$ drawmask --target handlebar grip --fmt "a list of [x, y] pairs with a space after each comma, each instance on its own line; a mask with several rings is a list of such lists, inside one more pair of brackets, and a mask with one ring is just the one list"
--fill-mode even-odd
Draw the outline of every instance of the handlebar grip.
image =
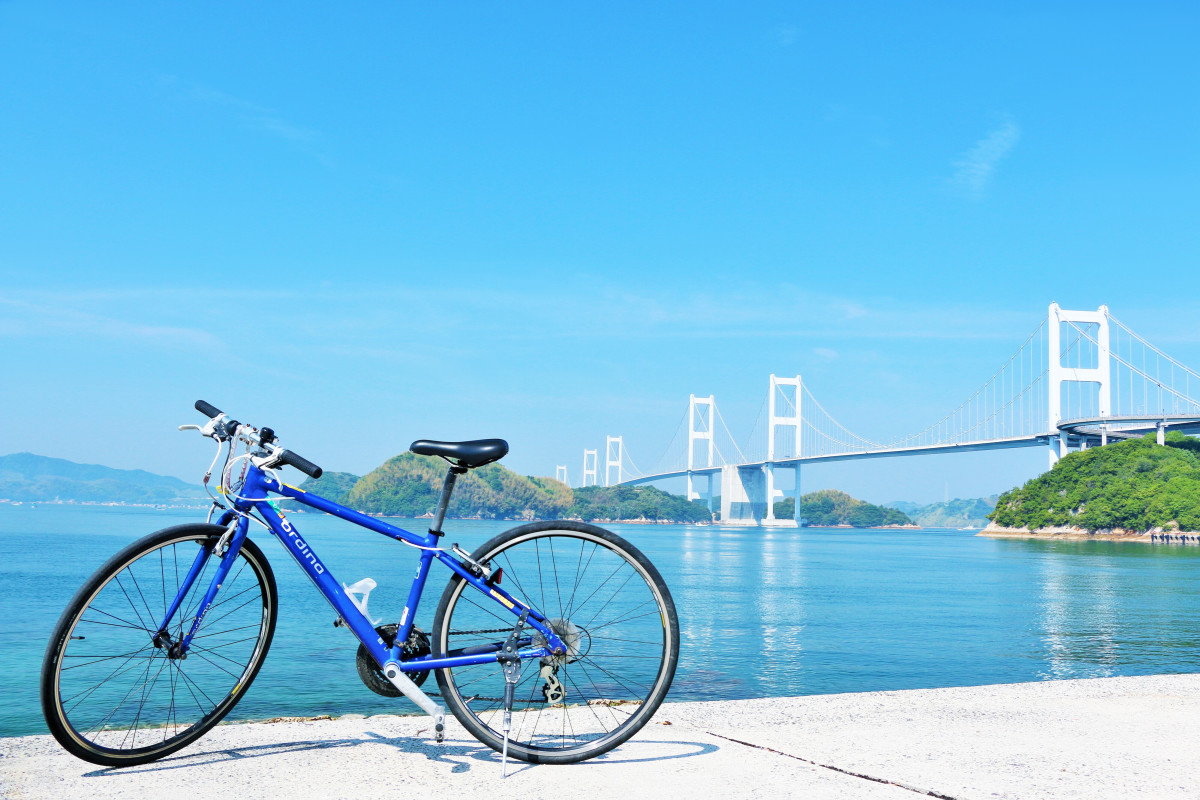
[[203, 414], [211, 419], [220, 416], [223, 412], [218, 409], [213, 405], [202, 400], [197, 400], [194, 407]]
[[280, 456], [280, 463], [292, 466], [311, 477], [316, 479], [321, 477], [323, 470], [318, 466], [304, 458], [293, 452], [285, 449]]

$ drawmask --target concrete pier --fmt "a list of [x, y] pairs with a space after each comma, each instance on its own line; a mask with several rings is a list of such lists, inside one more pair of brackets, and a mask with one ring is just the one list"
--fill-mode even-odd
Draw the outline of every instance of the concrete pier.
[[1079, 798], [1194, 798], [1200, 796], [1200, 675], [1188, 674], [704, 703], [668, 703], [633, 741], [598, 759], [565, 767], [514, 764], [508, 780], [501, 784], [498, 757], [452, 723], [444, 745], [432, 745], [428, 718], [398, 716], [222, 725], [188, 749], [153, 764], [118, 771], [99, 768], [67, 756], [49, 736], [0, 739], [0, 794], [5, 798], [59, 798], [73, 796], [127, 800], [173, 796], [212, 798], [354, 798], [372, 796], [489, 798], [507, 789], [523, 797], [720, 798], [780, 797], [829, 798]]

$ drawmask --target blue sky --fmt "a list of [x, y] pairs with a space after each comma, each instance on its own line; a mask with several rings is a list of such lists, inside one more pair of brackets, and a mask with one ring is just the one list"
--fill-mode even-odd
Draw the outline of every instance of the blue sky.
[[[802, 374], [816, 396], [847, 428], [878, 438], [924, 428], [980, 386], [1044, 316], [1049, 301], [1080, 309], [1106, 303], [1120, 319], [1189, 365], [1200, 366], [1195, 277], [1199, 263], [1200, 99], [1195, 49], [1200, 11], [1185, 3], [838, 4], [824, 9], [793, 4], [417, 5], [333, 9], [316, 4], [120, 4], [0, 2], [0, 414], [0, 452], [27, 451], [195, 478], [207, 464], [207, 448], [175, 431], [199, 396], [280, 431], [287, 444], [328, 468], [365, 472], [418, 437], [505, 436], [512, 444], [509, 467], [541, 475], [566, 462], [576, 478], [582, 451], [619, 432], [639, 464], [656, 460], [693, 393], [714, 395], [734, 432], [751, 427], [771, 373]], [[1045, 453], [916, 458], [805, 471], [805, 487], [837, 486], [876, 501], [971, 496], [1002, 490], [1044, 468]]]

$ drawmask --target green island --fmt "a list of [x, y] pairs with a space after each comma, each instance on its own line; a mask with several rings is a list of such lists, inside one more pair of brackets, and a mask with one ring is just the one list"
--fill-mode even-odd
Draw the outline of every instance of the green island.
[[1200, 440], [1173, 431], [1165, 436], [1165, 446], [1158, 446], [1154, 434], [1068, 454], [1049, 471], [1000, 496], [990, 518], [993, 522], [982, 535], [1074, 535], [1118, 538], [1141, 537], [1158, 533], [1174, 534], [1200, 531]]
[[[553, 479], [519, 475], [498, 463], [472, 470], [459, 478], [447, 516], [458, 518], [503, 519], [521, 520], [567, 518], [598, 522], [626, 521], [674, 523], [707, 523], [713, 519], [706, 505], [650, 486], [595, 486], [573, 489]], [[393, 458], [361, 478], [349, 473], [327, 472], [319, 479], [306, 481], [299, 487], [362, 512], [382, 516], [415, 517], [432, 515], [439, 498], [446, 468], [442, 461], [407, 452]], [[913, 525], [911, 517], [895, 509], [869, 504], [838, 491], [824, 490], [802, 496], [801, 511], [809, 525], [867, 527]], [[775, 505], [777, 518], [793, 517], [793, 501], [789, 498]], [[719, 498], [714, 498], [714, 508], [719, 509]]]
[[[571, 518], [587, 521], [706, 522], [711, 519], [705, 506], [651, 487], [587, 487], [574, 490], [553, 479], [520, 475], [499, 464], [489, 464], [459, 477], [447, 516], [463, 518], [531, 520], [538, 519]], [[442, 461], [407, 452], [393, 458], [361, 478], [348, 473], [326, 473], [319, 479], [306, 481], [299, 487], [365, 513], [386, 516], [415, 517], [431, 515], [439, 499], [446, 466]]]
[[[859, 528], [868, 527], [886, 527], [913, 526], [914, 522], [906, 513], [893, 508], [870, 504], [841, 491], [826, 489], [802, 495], [800, 499], [800, 514], [806, 525], [816, 527], [832, 527], [847, 526]], [[789, 519], [793, 517], [795, 507], [793, 498], [786, 498], [774, 504], [774, 514], [777, 519]]]

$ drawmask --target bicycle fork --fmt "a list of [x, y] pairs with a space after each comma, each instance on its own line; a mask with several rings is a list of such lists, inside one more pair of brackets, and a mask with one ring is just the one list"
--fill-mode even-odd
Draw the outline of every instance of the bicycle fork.
[[[154, 644], [161, 649], [167, 643], [169, 657], [184, 658], [190, 645], [217, 593], [232, 567], [247, 533], [248, 523], [245, 517], [236, 517], [226, 525], [225, 530], [211, 548], [202, 545], [179, 590], [163, 617], [153, 638]], [[220, 561], [214, 575], [202, 599], [195, 609], [193, 622], [186, 634], [181, 633], [179, 641], [170, 642], [170, 624], [207, 564], [208, 559], [215, 555]]]

